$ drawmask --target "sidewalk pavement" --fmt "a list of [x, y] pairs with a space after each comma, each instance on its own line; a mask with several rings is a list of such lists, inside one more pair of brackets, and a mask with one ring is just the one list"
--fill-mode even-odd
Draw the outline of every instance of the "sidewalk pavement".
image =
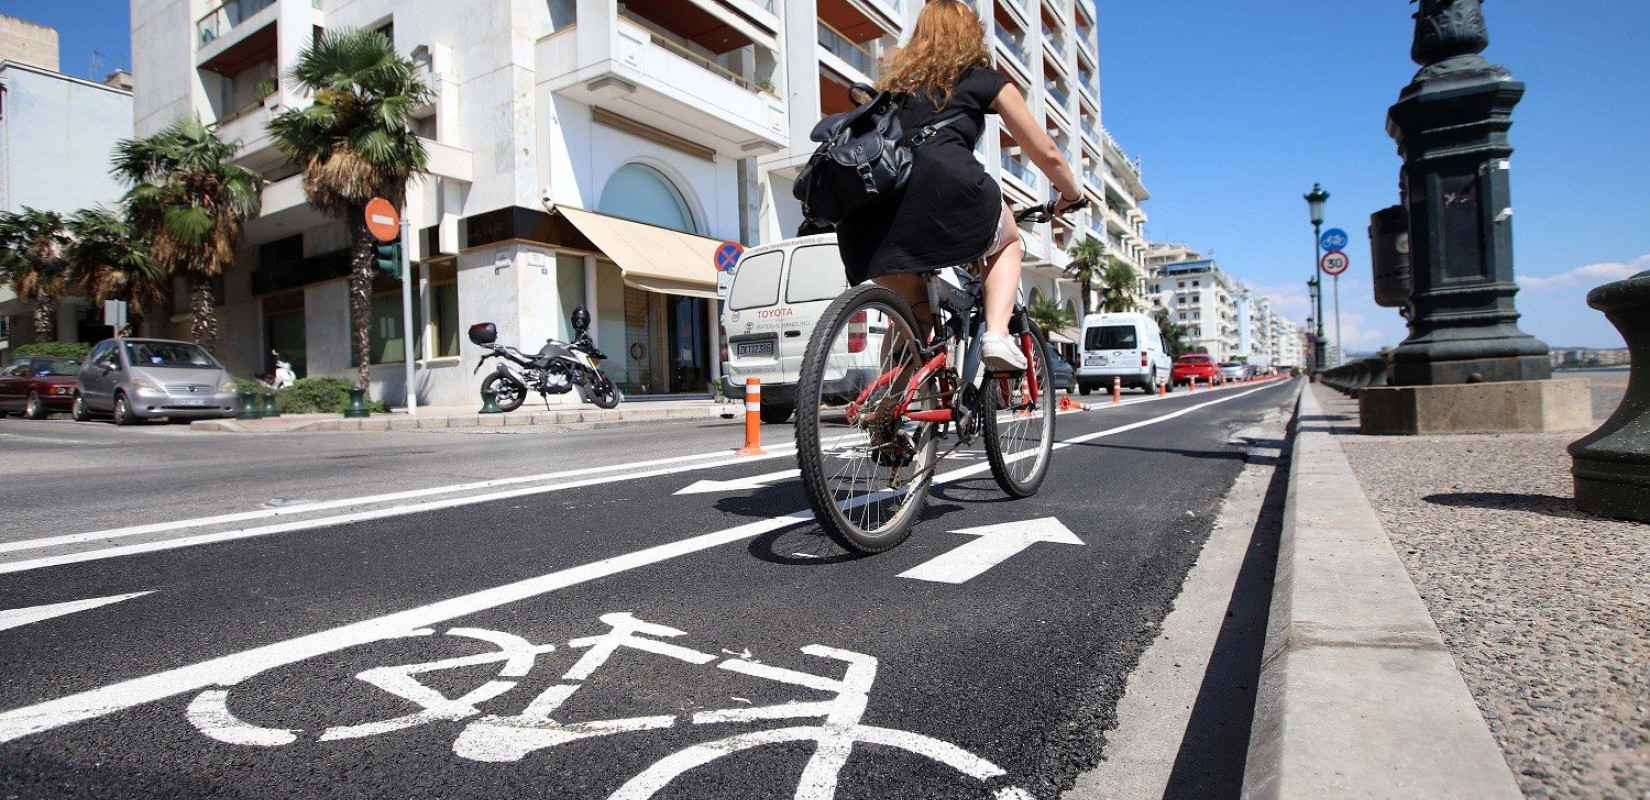
[[[1245, 797], [1650, 797], [1650, 736], [1644, 724], [1650, 688], [1650, 596], [1644, 525], [1593, 518], [1575, 511], [1566, 445], [1583, 433], [1461, 436], [1368, 437], [1357, 434], [1357, 402], [1317, 385], [1302, 398], [1282, 546], [1245, 783]], [[1593, 386], [1599, 422], [1615, 408], [1609, 385]]]
[[191, 429], [198, 431], [268, 433], [412, 430], [457, 428], [568, 425], [596, 423], [623, 423], [710, 419], [730, 419], [743, 414], [743, 403], [717, 402], [710, 399], [675, 399], [651, 401], [628, 401], [609, 411], [587, 404], [552, 405], [549, 411], [530, 402], [508, 414], [478, 414], [479, 403], [465, 406], [420, 406], [415, 417], [402, 409], [361, 419], [347, 419], [338, 414], [284, 415], [278, 418], [253, 420], [200, 420], [191, 423]]

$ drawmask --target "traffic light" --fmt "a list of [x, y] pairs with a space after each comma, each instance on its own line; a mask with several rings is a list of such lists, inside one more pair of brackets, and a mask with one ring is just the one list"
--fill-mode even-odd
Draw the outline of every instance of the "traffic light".
[[402, 278], [401, 267], [402, 263], [401, 254], [401, 244], [398, 240], [393, 242], [373, 242], [375, 267], [397, 279]]

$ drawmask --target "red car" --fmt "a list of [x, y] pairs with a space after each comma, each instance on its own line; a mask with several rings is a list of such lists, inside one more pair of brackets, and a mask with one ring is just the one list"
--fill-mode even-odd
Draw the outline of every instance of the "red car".
[[1203, 354], [1187, 354], [1178, 358], [1173, 365], [1171, 375], [1172, 382], [1177, 385], [1197, 380], [1207, 385], [1212, 385], [1221, 381], [1221, 375], [1218, 364], [1211, 355]]
[[50, 412], [71, 412], [78, 383], [79, 361], [71, 358], [51, 357], [28, 357], [15, 360], [0, 375], [0, 417], [16, 412], [29, 419], [43, 419]]

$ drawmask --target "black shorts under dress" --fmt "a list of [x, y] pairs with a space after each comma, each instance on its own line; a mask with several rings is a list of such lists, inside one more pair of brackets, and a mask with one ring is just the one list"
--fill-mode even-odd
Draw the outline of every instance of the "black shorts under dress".
[[933, 98], [920, 93], [902, 98], [899, 119], [908, 137], [926, 125], [960, 112], [964, 114], [914, 150], [912, 173], [902, 194], [862, 207], [837, 225], [839, 248], [850, 285], [887, 274], [921, 272], [969, 262], [990, 252], [996, 240], [1003, 207], [1002, 191], [973, 153], [984, 128], [985, 116], [1008, 79], [993, 69], [977, 67], [964, 71], [946, 108], [936, 110]]

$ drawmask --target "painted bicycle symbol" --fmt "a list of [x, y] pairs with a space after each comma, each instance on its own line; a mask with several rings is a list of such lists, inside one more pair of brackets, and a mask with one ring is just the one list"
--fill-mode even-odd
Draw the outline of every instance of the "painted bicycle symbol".
[[[879, 663], [873, 656], [816, 644], [800, 648], [803, 654], [844, 664], [841, 678], [776, 667], [740, 657], [723, 659], [713, 668], [833, 695], [827, 700], [571, 723], [559, 722], [554, 716], [622, 647], [696, 666], [708, 666], [719, 657], [663, 640], [685, 636], [685, 632], [619, 612], [600, 616], [608, 632], [569, 640], [566, 647], [585, 651], [558, 683], [544, 690], [515, 715], [486, 714], [480, 707], [509, 693], [532, 670], [539, 656], [556, 651], [556, 644], [537, 645], [510, 633], [477, 628], [451, 628], [445, 635], [485, 642], [495, 650], [423, 663], [376, 667], [358, 673], [356, 678], [413, 705], [417, 710], [387, 719], [325, 728], [313, 736], [316, 742], [332, 742], [376, 736], [437, 723], [469, 721], [454, 741], [453, 752], [463, 759], [493, 763], [515, 763], [534, 753], [582, 739], [675, 727], [817, 719], [819, 723], [745, 732], [692, 746], [662, 758], [620, 786], [608, 800], [647, 800], [689, 771], [735, 753], [778, 743], [815, 742], [794, 796], [798, 800], [832, 800], [849, 754], [860, 744], [894, 748], [934, 760], [982, 783], [996, 782], [1007, 774], [1000, 767], [955, 745], [915, 732], [862, 724]], [[257, 726], [229, 712], [229, 692], [243, 681], [200, 692], [188, 706], [186, 717], [202, 734], [226, 744], [277, 748], [299, 742], [306, 730]], [[423, 683], [418, 676], [487, 664], [499, 664], [497, 676], [454, 698]], [[1032, 800], [1032, 794], [1008, 785], [993, 791], [993, 800]], [[430, 637], [436, 633], [428, 628], [408, 632], [407, 637]]]

